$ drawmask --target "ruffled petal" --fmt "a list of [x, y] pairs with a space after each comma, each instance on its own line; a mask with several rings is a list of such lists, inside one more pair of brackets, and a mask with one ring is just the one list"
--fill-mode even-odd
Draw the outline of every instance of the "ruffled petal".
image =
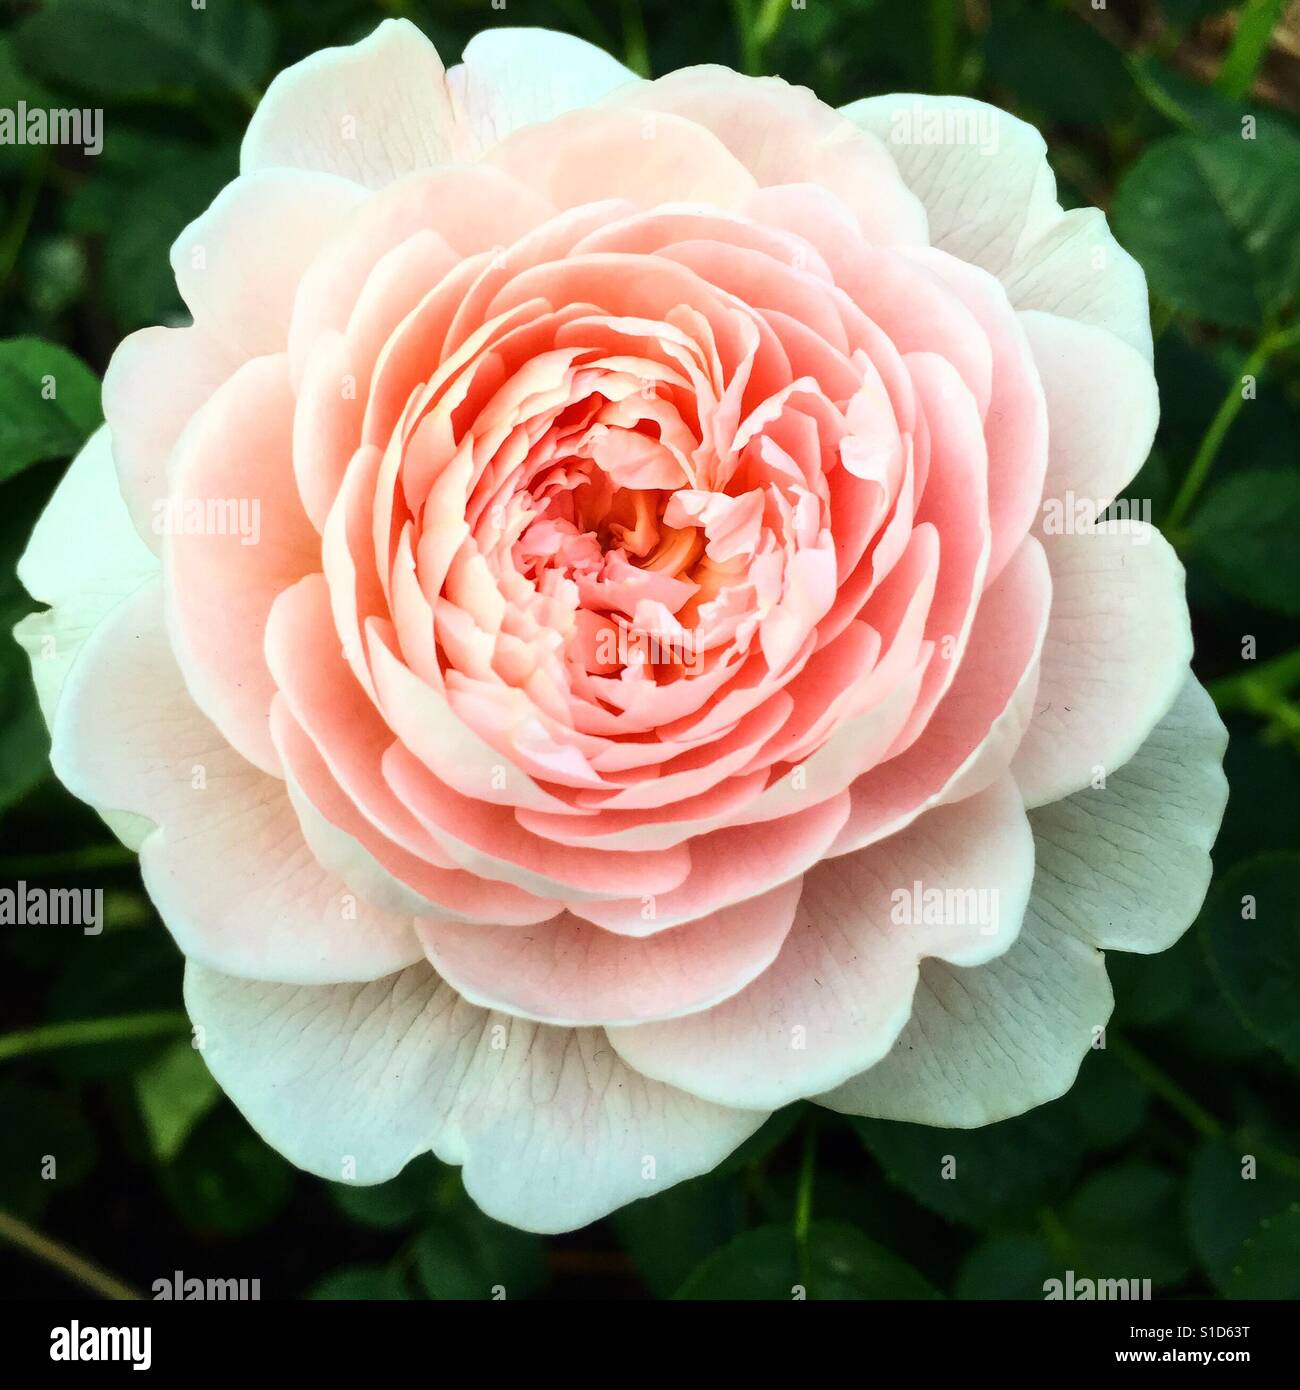
[[280, 73], [270, 84], [248, 126], [241, 149], [241, 171], [245, 174], [263, 169], [304, 169], [339, 175], [370, 188], [379, 188], [413, 171], [450, 162], [469, 153], [467, 134], [457, 123], [443, 65], [433, 45], [412, 22], [398, 19], [383, 21], [372, 34], [352, 46], [322, 49]]
[[908, 1020], [921, 958], [934, 955], [972, 965], [1005, 951], [1015, 938], [1028, 897], [1033, 868], [1032, 838], [1018, 792], [1008, 776], [982, 794], [933, 812], [898, 836], [850, 855], [827, 860], [806, 875], [796, 923], [774, 964], [750, 986], [710, 1011], [670, 1021], [609, 1030], [610, 1040], [628, 1063], [644, 1073], [710, 1100], [769, 1109], [840, 1084], [883, 1056]]
[[233, 979], [190, 963], [186, 973], [186, 1001], [210, 1069], [262, 1136], [299, 1166], [329, 1179], [376, 1183], [395, 1175], [410, 1159], [431, 1148], [441, 1160], [462, 1165], [466, 1190], [488, 1215], [530, 1231], [560, 1232], [584, 1225], [625, 1204], [710, 1170], [760, 1125], [767, 1113], [714, 1106], [639, 1075], [623, 1064], [600, 1029], [562, 1029], [488, 1012], [464, 1001], [425, 963], [367, 985], [303, 988]]
[[1187, 676], [1174, 704], [1131, 759], [1106, 777], [1105, 787], [1084, 790], [1032, 812], [1039, 892], [1049, 895], [1061, 915], [1063, 927], [1096, 947], [1151, 953], [1170, 948], [1199, 912], [1211, 878], [1210, 852], [1227, 802], [1228, 786], [1221, 766], [1228, 737], [1211, 699], [1194, 677]]
[[376, 979], [420, 958], [411, 919], [374, 910], [319, 864], [303, 838], [284, 783], [261, 772], [241, 758], [195, 706], [185, 688], [165, 633], [159, 585], [149, 583], [116, 608], [88, 639], [68, 678], [54, 721], [51, 759], [56, 774], [75, 795], [97, 807], [126, 811], [154, 823], [140, 848], [142, 878], [159, 914], [187, 956], [240, 976], [311, 982]]
[[1184, 572], [1172, 548], [1156, 530], [1141, 522], [1109, 521], [1089, 531], [1043, 537], [1053, 583], [1052, 610], [1042, 656], [1039, 687], [1033, 718], [1011, 766], [1030, 807], [1061, 799], [1128, 761], [1171, 705], [1183, 682], [1192, 651], [1190, 621], [1184, 594]]

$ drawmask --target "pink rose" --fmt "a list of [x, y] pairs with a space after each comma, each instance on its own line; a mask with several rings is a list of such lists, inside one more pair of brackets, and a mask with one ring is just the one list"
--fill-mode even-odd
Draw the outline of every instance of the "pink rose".
[[318, 53], [274, 81], [247, 131], [240, 175], [178, 239], [171, 260], [194, 324], [135, 333], [117, 351], [104, 382], [107, 423], [73, 464], [33, 537], [20, 573], [48, 610], [23, 622], [61, 779], [139, 850], [145, 885], [188, 960], [185, 995], [208, 1066], [263, 1136], [301, 1166], [333, 1179], [380, 1182], [424, 1150], [463, 1166], [467, 1190], [493, 1216], [533, 1230], [565, 1230], [715, 1165], [778, 1107], [804, 1096], [849, 1113], [960, 1127], [995, 1122], [1063, 1093], [1112, 1008], [1101, 949], [1163, 950], [1197, 913], [1225, 796], [1222, 725], [1188, 669], [1191, 642], [1181, 567], [1160, 534], [1127, 518], [1092, 524], [1144, 461], [1158, 417], [1144, 277], [1093, 210], [1061, 211], [1040, 136], [1003, 112], [958, 98], [878, 97], [833, 112], [803, 89], [704, 66], [643, 83], [600, 51], [558, 33], [498, 28], [475, 39], [450, 73], [414, 26], [390, 20], [358, 46]]

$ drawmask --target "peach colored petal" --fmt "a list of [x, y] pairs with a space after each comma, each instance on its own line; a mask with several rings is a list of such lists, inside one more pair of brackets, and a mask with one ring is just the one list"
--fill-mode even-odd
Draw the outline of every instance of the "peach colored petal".
[[291, 471], [292, 398], [284, 355], [250, 360], [200, 410], [178, 445], [172, 489], [167, 501], [163, 557], [169, 632], [193, 698], [243, 755], [266, 772], [279, 771], [268, 722], [274, 686], [263, 652], [263, 632], [276, 595], [319, 564], [319, 540], [302, 509]]
[[740, 904], [695, 917], [689, 924], [642, 937], [616, 935], [566, 913], [534, 927], [486, 927], [448, 923], [422, 923], [418, 933], [431, 963], [469, 1002], [543, 1022], [567, 1025], [628, 1024], [707, 1010], [747, 985], [772, 962], [793, 922], [802, 884], [797, 878]]

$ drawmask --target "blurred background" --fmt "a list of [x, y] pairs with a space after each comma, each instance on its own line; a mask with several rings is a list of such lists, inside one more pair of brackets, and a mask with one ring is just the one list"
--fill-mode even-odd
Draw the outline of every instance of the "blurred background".
[[[27, 534], [70, 457], [100, 421], [99, 378], [119, 338], [144, 324], [184, 321], [166, 260], [170, 242], [236, 171], [239, 136], [271, 75], [317, 48], [359, 39], [387, 15], [407, 15], [431, 35], [449, 66], [478, 29], [500, 23], [563, 28], [604, 47], [646, 76], [711, 61], [808, 85], [832, 105], [888, 91], [968, 93], [1010, 109], [1044, 129], [1064, 205], [1100, 205], [1150, 281], [1162, 418], [1153, 453], [1129, 493], [1146, 501], [1186, 564], [1200, 675], [1228, 724], [1231, 795], [1207, 908], [1179, 945], [1160, 957], [1109, 956], [1117, 1003], [1105, 1050], [1089, 1055], [1069, 1096], [1018, 1119], [972, 1133], [849, 1120], [799, 1105], [778, 1114], [719, 1170], [572, 1235], [542, 1240], [483, 1218], [463, 1195], [457, 1170], [421, 1160], [385, 1187], [352, 1190], [298, 1173], [259, 1141], [207, 1076], [180, 1010], [181, 959], [141, 890], [133, 856], [53, 780], [24, 654], [0, 639], [0, 883], [106, 889], [104, 935], [8, 925], [0, 933], [0, 1293], [11, 1297], [140, 1292], [179, 1269], [189, 1276], [260, 1279], [261, 1297], [482, 1298], [498, 1283], [513, 1297], [789, 1297], [796, 1225], [808, 1234], [812, 1297], [1042, 1297], [1044, 1280], [1064, 1273], [1152, 1279], [1156, 1296], [1300, 1297], [1300, 634], [1300, 476], [1296, 445], [1300, 412], [1300, 5], [1273, 0], [732, 0], [507, 0], [275, 0], [6, 0], [0, 6], [0, 107], [102, 107], [103, 152], [0, 144], [0, 626], [6, 632], [31, 606], [12, 573]], [[58, 378], [60, 410], [25, 408], [46, 372]], [[942, 1154], [956, 1155], [962, 1181], [940, 1178]], [[1258, 924], [1241, 922], [1240, 898], [1256, 896]], [[57, 1178], [41, 1177], [42, 1154], [57, 1154]]]

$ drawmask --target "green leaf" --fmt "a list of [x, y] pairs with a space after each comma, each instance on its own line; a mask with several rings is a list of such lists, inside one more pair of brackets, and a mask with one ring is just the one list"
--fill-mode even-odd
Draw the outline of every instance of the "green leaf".
[[22, 70], [13, 49], [12, 43], [8, 35], [0, 35], [0, 108], [15, 109], [20, 100], [26, 102], [28, 106], [49, 108], [57, 105], [52, 95]]
[[[182, 961], [169, 934], [158, 924], [141, 930], [109, 931], [94, 939], [92, 948], [65, 954], [64, 966], [52, 990], [47, 1011], [48, 1022], [131, 1014], [171, 1006], [180, 998]], [[55, 1059], [62, 1074], [81, 1079], [94, 1079], [134, 1070], [156, 1059], [166, 1050], [167, 1044], [153, 1038], [118, 1042], [68, 1050]]]
[[431, 1209], [439, 1176], [439, 1167], [431, 1155], [422, 1155], [410, 1163], [395, 1177], [384, 1183], [366, 1186], [331, 1182], [328, 1186], [331, 1198], [349, 1218], [362, 1225], [385, 1229], [396, 1229], [412, 1223], [418, 1215]]
[[[1262, 736], [1255, 720], [1242, 716], [1226, 718], [1229, 740], [1224, 765], [1231, 791], [1222, 828], [1214, 848], [1215, 861], [1228, 865], [1262, 852], [1300, 848], [1300, 827], [1293, 818], [1277, 815], [1277, 806], [1300, 805], [1300, 759], [1280, 756], [1278, 748]], [[1242, 663], [1242, 670], [1249, 670], [1251, 663]]]
[[212, 1111], [189, 1135], [177, 1159], [162, 1170], [162, 1186], [172, 1204], [189, 1225], [199, 1232], [243, 1235], [268, 1224], [288, 1200], [293, 1183], [293, 1169], [249, 1128], [247, 1124], [231, 1107], [223, 1105]]
[[965, 1300], [1001, 1299], [1043, 1299], [1044, 1285], [1049, 1278], [1062, 1276], [1061, 1265], [1043, 1238], [1031, 1235], [1011, 1235], [991, 1238], [971, 1252], [961, 1267], [956, 1284], [956, 1297]]
[[785, 1300], [803, 1297], [826, 1300], [886, 1299], [932, 1299], [941, 1296], [917, 1270], [849, 1225], [836, 1222], [813, 1222], [809, 1228], [807, 1281], [804, 1277], [792, 1230], [785, 1226], [765, 1226], [745, 1233], [706, 1260], [683, 1284], [675, 1296], [681, 1300]]
[[198, 10], [184, 0], [47, 0], [40, 10], [18, 26], [13, 35], [18, 55], [27, 67], [46, 78], [117, 98], [155, 98], [189, 90], [233, 93], [250, 103], [271, 62], [274, 34], [267, 11], [250, 0], [215, 0]]
[[1258, 1231], [1262, 1222], [1281, 1215], [1300, 1199], [1300, 1180], [1280, 1174], [1258, 1153], [1249, 1138], [1235, 1139], [1223, 1137], [1207, 1141], [1196, 1153], [1186, 1185], [1184, 1204], [1188, 1232], [1197, 1258], [1218, 1289], [1226, 1295], [1230, 1292], [1245, 1242]]
[[972, 1130], [951, 1130], [904, 1123], [859, 1119], [850, 1121], [892, 1181], [940, 1215], [977, 1227], [1025, 1225], [1037, 1206], [1063, 1197], [1080, 1165], [1083, 1148], [1071, 1119], [1058, 1102], [1014, 1119]]
[[0, 340], [0, 483], [35, 463], [73, 456], [102, 420], [99, 381], [80, 359], [59, 345], [27, 337]]
[[1179, 128], [1199, 133], [1232, 135], [1240, 139], [1244, 127], [1243, 120], [1248, 117], [1254, 122], [1257, 138], [1293, 139], [1296, 132], [1283, 113], [1254, 109], [1170, 68], [1151, 54], [1136, 53], [1129, 56], [1127, 65], [1135, 81], [1154, 109]]
[[318, 1282], [306, 1295], [307, 1299], [333, 1301], [396, 1301], [409, 1300], [411, 1295], [400, 1272], [391, 1266], [377, 1265], [357, 1265], [338, 1270]]
[[1200, 505], [1189, 527], [1188, 535], [1192, 556], [1208, 563], [1227, 590], [1249, 603], [1291, 616], [1300, 616], [1300, 547], [1294, 540], [1300, 529], [1300, 472], [1255, 470], [1231, 475]]
[[237, 173], [237, 152], [228, 146], [196, 153], [192, 159], [166, 165], [158, 174], [131, 188], [122, 201], [131, 215], [115, 215], [107, 237], [104, 253], [104, 293], [121, 330], [128, 331], [149, 324], [175, 321], [184, 313], [169, 261], [169, 248], [181, 231], [207, 208], [217, 193]]
[[179, 1153], [192, 1129], [220, 1098], [220, 1089], [189, 1039], [181, 1039], [174, 1043], [159, 1057], [135, 1074], [134, 1083], [143, 1122], [154, 1154], [160, 1161], [168, 1162]]
[[745, 1205], [743, 1189], [735, 1178], [719, 1179], [716, 1175], [684, 1182], [654, 1196], [644, 1198], [616, 1212], [612, 1219], [620, 1241], [653, 1294], [660, 1297], [670, 1297], [688, 1275], [714, 1250], [736, 1237], [743, 1228]]
[[62, 233], [37, 239], [24, 257], [24, 277], [26, 298], [32, 309], [44, 319], [54, 318], [70, 307], [85, 291], [87, 280], [86, 256], [81, 241]]
[[1226, 1295], [1232, 1299], [1294, 1300], [1300, 1297], [1300, 1202], [1296, 1202], [1278, 1216], [1263, 1218], [1258, 1227], [1244, 1242], [1232, 1271]]
[[414, 1247], [418, 1280], [427, 1297], [439, 1300], [519, 1299], [537, 1293], [546, 1283], [545, 1250], [540, 1237], [504, 1225], [489, 1218], [467, 1200], [443, 1214], [417, 1237]]
[[94, 1130], [77, 1107], [53, 1092], [6, 1081], [0, 1083], [0, 1114], [5, 1118], [0, 1130], [0, 1190], [3, 1206], [25, 1218], [38, 1217], [52, 1199], [80, 1184], [93, 1169], [99, 1153]]
[[1245, 140], [1238, 137], [1178, 135], [1151, 145], [1119, 181], [1110, 216], [1119, 239], [1143, 266], [1153, 293], [1178, 310], [1226, 327], [1254, 328], [1279, 315], [1295, 300], [1300, 279], [1300, 146], [1290, 141]]
[[1089, 1151], [1110, 1149], [1129, 1140], [1142, 1124], [1148, 1109], [1148, 1093], [1130, 1069], [1104, 1049], [1097, 1049], [1085, 1057], [1074, 1085], [1056, 1106], [1069, 1121], [1082, 1146]]
[[16, 805], [48, 775], [49, 736], [35, 699], [28, 657], [12, 638], [10, 630], [22, 613], [4, 610], [0, 632], [0, 813]]
[[1149, 1279], [1158, 1286], [1174, 1283], [1187, 1272], [1189, 1260], [1182, 1233], [1178, 1183], [1170, 1173], [1143, 1163], [1128, 1162], [1091, 1176], [1072, 1200], [1061, 1218], [1073, 1244], [1070, 1254], [1076, 1274], [1095, 1279]]
[[1262, 854], [1234, 867], [1213, 891], [1204, 916], [1206, 939], [1211, 963], [1225, 995], [1252, 1032], [1282, 1054], [1293, 1066], [1300, 1067], [1300, 1012], [1295, 1008], [1300, 989], [1300, 853]]
[[1116, 1001], [1114, 1024], [1121, 1032], [1126, 1028], [1146, 1029], [1166, 1025], [1187, 1012], [1194, 1003], [1197, 971], [1204, 969], [1194, 937], [1186, 935], [1168, 950], [1151, 955], [1123, 952], [1110, 952], [1106, 964]]
[[1232, 7], [1238, 0], [1160, 0], [1160, 8], [1176, 26], [1190, 26], [1211, 15]]
[[995, 17], [985, 41], [986, 72], [991, 82], [1006, 88], [1047, 119], [1086, 124], [1100, 123], [1119, 114], [1135, 92], [1120, 52], [1097, 33], [1074, 16], [1043, 10], [1029, 10]]

